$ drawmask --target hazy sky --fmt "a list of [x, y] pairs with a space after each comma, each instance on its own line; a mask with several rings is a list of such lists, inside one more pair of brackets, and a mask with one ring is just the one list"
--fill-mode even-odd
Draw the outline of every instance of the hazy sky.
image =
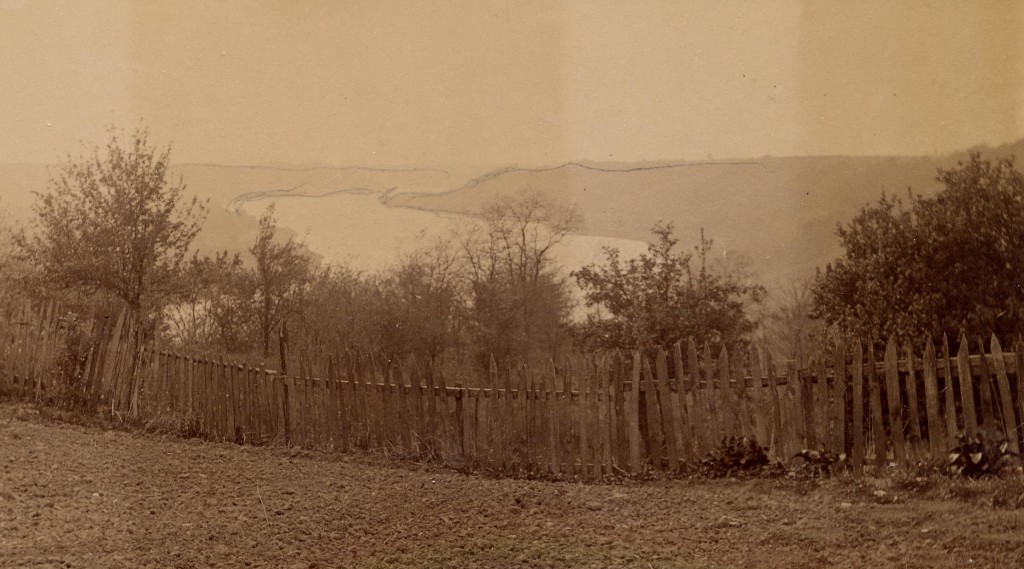
[[102, 143], [108, 125], [133, 126], [143, 119], [158, 142], [173, 142], [175, 162], [407, 165], [551, 164], [581, 159], [622, 161], [807, 154], [931, 153], [1024, 138], [1024, 2], [880, 2], [613, 2], [407, 1], [157, 2], [0, 0], [0, 162], [52, 162], [81, 142]]

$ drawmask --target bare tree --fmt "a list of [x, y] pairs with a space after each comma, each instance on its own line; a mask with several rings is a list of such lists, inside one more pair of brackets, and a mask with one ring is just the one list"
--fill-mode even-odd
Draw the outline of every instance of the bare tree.
[[482, 213], [483, 224], [461, 232], [458, 236], [466, 271], [470, 319], [481, 358], [529, 355], [531, 350], [544, 347], [550, 352], [570, 314], [571, 302], [566, 280], [559, 275], [553, 258], [555, 249], [582, 221], [575, 209], [560, 205], [538, 193], [528, 191], [519, 195], [501, 198], [485, 207]]

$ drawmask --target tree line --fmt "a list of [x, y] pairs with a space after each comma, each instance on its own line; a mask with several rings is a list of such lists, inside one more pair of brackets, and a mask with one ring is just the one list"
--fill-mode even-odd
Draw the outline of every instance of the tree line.
[[[938, 175], [946, 189], [929, 199], [911, 193], [906, 203], [887, 194], [837, 230], [845, 254], [808, 281], [794, 283], [772, 310], [766, 310], [766, 289], [745, 275], [711, 263], [712, 241], [702, 234], [695, 248], [682, 248], [671, 224], [656, 223], [646, 253], [627, 259], [615, 248], [605, 247], [602, 260], [565, 275], [555, 260], [555, 251], [582, 223], [579, 213], [537, 193], [526, 192], [487, 203], [476, 220], [457, 227], [381, 271], [364, 272], [345, 265], [325, 263], [278, 224], [273, 204], [259, 217], [256, 235], [247, 251], [198, 254], [192, 246], [205, 221], [208, 203], [186, 196], [185, 180], [169, 175], [170, 149], [153, 146], [142, 128], [129, 134], [113, 133], [106, 145], [64, 163], [37, 197], [30, 226], [15, 232], [0, 256], [6, 294], [59, 302], [81, 312], [128, 309], [141, 316], [147, 334], [180, 348], [274, 361], [279, 335], [287, 332], [289, 342], [314, 358], [346, 349], [457, 358], [485, 368], [492, 358], [548, 359], [574, 350], [651, 348], [687, 339], [730, 346], [769, 339], [787, 355], [799, 359], [803, 344], [830, 333], [879, 338], [960, 332], [1010, 334], [1020, 331], [1024, 252], [1024, 177], [1010, 159], [990, 163], [977, 154]], [[574, 310], [574, 296], [582, 297], [584, 310]]]

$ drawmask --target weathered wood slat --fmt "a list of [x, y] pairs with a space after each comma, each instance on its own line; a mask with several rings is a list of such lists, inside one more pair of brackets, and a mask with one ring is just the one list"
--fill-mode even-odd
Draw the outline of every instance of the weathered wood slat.
[[993, 366], [999, 392], [999, 396], [1003, 433], [1009, 444], [1009, 449], [1013, 452], [1019, 454], [1020, 446], [1016, 429], [1018, 424], [1015, 411], [1015, 407], [1008, 377], [1006, 372], [1001, 345], [997, 337], [993, 333], [990, 342]]
[[[902, 463], [941, 456], [961, 423], [969, 435], [988, 429], [1004, 434], [1015, 452], [1022, 448], [1019, 427], [1024, 409], [1023, 344], [1006, 353], [995, 336], [984, 345], [962, 337], [958, 352], [951, 358], [946, 341], [938, 347], [929, 339], [918, 353], [907, 343], [888, 342], [881, 363], [858, 347], [849, 363], [842, 344], [803, 370], [788, 362], [781, 378], [768, 353], [722, 349], [714, 357], [706, 344], [701, 354], [693, 343], [673, 346], [671, 357], [662, 349], [654, 359], [609, 357], [567, 361], [539, 375], [506, 361], [456, 387], [442, 386], [444, 370], [409, 358], [400, 362], [374, 356], [334, 358], [298, 350], [291, 356], [300, 374], [287, 377], [211, 355], [204, 358], [160, 350], [136, 341], [138, 329], [133, 317], [98, 317], [84, 327], [94, 347], [84, 363], [82, 395], [89, 397], [91, 384], [106, 409], [142, 420], [192, 418], [208, 438], [256, 443], [272, 442], [344, 450], [354, 446], [399, 448], [408, 453], [432, 452], [505, 470], [536, 468], [590, 479], [613, 471], [642, 472], [648, 457], [652, 468], [676, 471], [684, 461], [698, 458], [727, 435], [754, 436], [782, 460], [802, 445], [849, 451], [858, 475], [870, 449], [878, 465], [890, 457]], [[20, 311], [25, 322], [0, 322], [4, 371], [0, 388], [32, 400], [50, 404], [61, 386], [51, 370], [65, 332], [59, 323], [60, 310], [53, 304]]]
[[885, 386], [888, 411], [889, 427], [894, 459], [899, 464], [908, 464], [908, 459], [904, 429], [905, 422], [904, 415], [904, 408], [901, 393], [897, 360], [898, 356], [895, 339], [890, 337], [884, 354], [885, 372]]
[[731, 371], [733, 381], [732, 385], [737, 403], [737, 421], [740, 434], [745, 437], [756, 438], [756, 431], [750, 395], [752, 389], [748, 389], [746, 379], [747, 373], [742, 350], [734, 349], [730, 355]]
[[937, 365], [935, 349], [931, 336], [926, 339], [923, 361], [923, 378], [925, 394], [927, 425], [930, 457], [934, 460], [942, 458], [946, 449], [944, 442], [947, 438], [946, 427], [940, 416], [940, 407], [937, 377]]
[[869, 398], [871, 418], [871, 437], [874, 447], [876, 464], [885, 465], [887, 461], [887, 439], [885, 431], [881, 395], [881, 384], [884, 380], [884, 376], [876, 375], [875, 356], [875, 351], [872, 342], [868, 344], [868, 370]]
[[956, 392], [951, 364], [951, 360], [948, 340], [945, 334], [943, 334], [942, 343], [942, 356], [940, 364], [940, 368], [943, 373], [944, 382], [943, 395], [944, 393], [945, 415], [947, 428], [946, 432], [947, 436], [951, 439], [957, 435], [960, 431], [958, 424], [958, 419], [956, 403]]
[[544, 374], [544, 394], [546, 421], [548, 432], [547, 438], [549, 455], [548, 459], [550, 472], [557, 475], [561, 472], [561, 459], [557, 411], [557, 407], [555, 383], [555, 372], [553, 363], [549, 362], [548, 372]]
[[750, 412], [753, 423], [753, 437], [762, 445], [769, 445], [767, 422], [767, 395], [763, 381], [761, 365], [762, 360], [759, 349], [752, 344], [749, 349], [749, 360], [751, 380], [750, 391]]
[[770, 352], [766, 353], [766, 365], [768, 377], [769, 390], [768, 394], [771, 407], [772, 445], [774, 449], [775, 458], [778, 459], [788, 458], [787, 453], [791, 450], [786, 443], [786, 438], [783, 430], [782, 407], [780, 397], [775, 365]]
[[993, 389], [994, 385], [988, 358], [985, 354], [984, 343], [980, 336], [975, 343], [979, 348], [980, 369], [976, 377], [972, 372], [971, 374], [973, 382], [977, 385], [980, 402], [979, 406], [981, 415], [979, 424], [985, 432], [990, 434], [1001, 430], [997, 423], [993, 398]]
[[968, 359], [969, 355], [968, 341], [966, 335], [963, 335], [960, 340], [960, 345], [957, 358], [957, 366], [964, 420], [964, 426], [965, 432], [968, 437], [974, 437], [978, 432], [978, 425], [975, 402], [972, 385], [972, 381]]
[[690, 416], [693, 430], [696, 436], [694, 445], [697, 456], [703, 456], [710, 449], [709, 442], [712, 436], [708, 422], [707, 389], [701, 380], [701, 371], [696, 344], [693, 340], [689, 338], [687, 346], [687, 363], [689, 368], [693, 399], [693, 411]]
[[1014, 346], [1014, 359], [1016, 363], [1016, 380], [1017, 396], [1016, 407], [1018, 414], [1019, 420], [1018, 424], [1024, 423], [1024, 339], [1019, 334], [1016, 338]]
[[614, 411], [614, 405], [610, 391], [610, 363], [607, 355], [601, 354], [598, 361], [597, 378], [598, 406], [596, 427], [599, 433], [601, 465], [598, 475], [608, 475], [612, 474], [613, 457], [615, 452], [613, 434], [616, 430], [614, 423], [615, 416]]
[[852, 386], [852, 464], [854, 473], [858, 478], [862, 475], [865, 458], [864, 415], [864, 382], [863, 369], [864, 357], [862, 344], [858, 339], [854, 346], [851, 372]]
[[626, 423], [626, 433], [628, 440], [628, 465], [631, 472], [639, 474], [642, 470], [642, 463], [639, 421], [639, 389], [642, 371], [641, 353], [637, 350], [633, 356], [632, 370], [629, 397], [625, 400], [624, 411]]
[[649, 359], [641, 353], [642, 367], [642, 391], [640, 396], [643, 401], [641, 412], [646, 420], [641, 422], [641, 428], [646, 430], [641, 434], [644, 440], [647, 459], [652, 469], [657, 470], [663, 470], [662, 460], [664, 456], [665, 437], [662, 431], [662, 420], [659, 409], [657, 391], [654, 385], [654, 379]]
[[832, 435], [831, 440], [832, 450], [838, 454], [847, 453], [846, 442], [847, 393], [846, 374], [846, 344], [840, 341], [835, 346], [833, 366], [834, 374], [831, 393], [832, 407]]
[[676, 426], [679, 419], [678, 397], [674, 403], [670, 386], [667, 359], [667, 353], [663, 350], [659, 350], [656, 356], [656, 373], [655, 382], [658, 388], [657, 393], [659, 405], [659, 414], [662, 420], [661, 424], [663, 433], [668, 461], [668, 468], [670, 472], [677, 472], [679, 468], [679, 453], [677, 439], [677, 430]]
[[918, 380], [914, 363], [915, 358], [912, 346], [908, 340], [904, 347], [904, 353], [909, 363], [905, 383], [907, 394], [906, 409], [908, 413], [907, 418], [909, 429], [907, 445], [909, 460], [913, 463], [920, 462], [925, 452], [922, 442], [921, 418], [919, 406]]

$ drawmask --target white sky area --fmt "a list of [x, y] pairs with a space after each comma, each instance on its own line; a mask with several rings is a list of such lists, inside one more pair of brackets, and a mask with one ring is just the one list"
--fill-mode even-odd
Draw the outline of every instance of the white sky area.
[[149, 0], [144, 2], [0, 0], [0, 162], [56, 162], [79, 145], [104, 142], [109, 125], [129, 128], [144, 120], [156, 143], [173, 143], [173, 160], [179, 163], [488, 167], [499, 164], [548, 165], [574, 160], [626, 161], [835, 154], [931, 154], [1024, 137], [1024, 2], [762, 2], [458, 1], [430, 2], [346, 1], [214, 2]]

